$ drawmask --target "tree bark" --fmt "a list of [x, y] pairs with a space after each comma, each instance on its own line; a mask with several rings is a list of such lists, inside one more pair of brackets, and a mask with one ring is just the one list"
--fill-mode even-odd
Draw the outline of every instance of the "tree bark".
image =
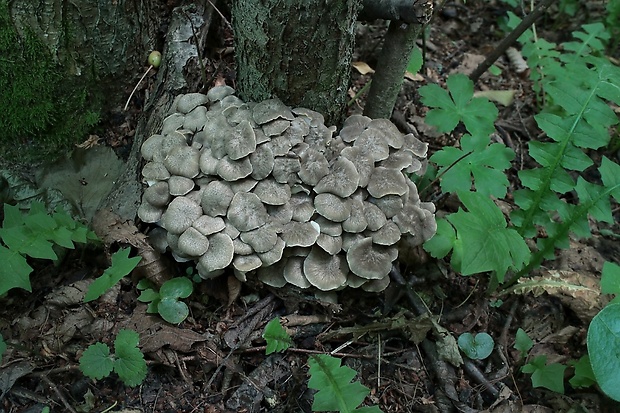
[[125, 90], [139, 78], [144, 70], [148, 53], [162, 43], [164, 32], [160, 29], [160, 24], [170, 12], [164, 2], [129, 0], [103, 1], [77, 0], [70, 1], [61, 0], [14, 0], [7, 2], [13, 23], [20, 32], [27, 30], [35, 34], [48, 48], [54, 59], [62, 65], [67, 75], [72, 78], [72, 82], [93, 88], [98, 88], [105, 97], [107, 106], [115, 106], [122, 105], [120, 97], [125, 96]]
[[323, 113], [327, 125], [338, 124], [344, 112], [348, 87], [357, 15], [360, 7], [360, 0], [235, 0], [232, 7], [237, 67], [237, 83], [236, 88], [238, 96], [247, 101], [259, 101], [277, 97], [290, 106], [302, 106]]

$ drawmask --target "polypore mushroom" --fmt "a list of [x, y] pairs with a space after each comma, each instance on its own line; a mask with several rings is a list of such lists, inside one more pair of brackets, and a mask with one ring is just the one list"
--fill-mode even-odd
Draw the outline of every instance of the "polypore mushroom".
[[169, 178], [168, 183], [168, 188], [170, 195], [177, 196], [185, 195], [189, 193], [194, 187], [194, 182], [192, 179], [182, 176], [173, 175]]
[[308, 195], [304, 193], [298, 193], [291, 196], [289, 203], [293, 210], [292, 216], [292, 220], [300, 222], [305, 222], [309, 221], [315, 212], [315, 207], [314, 207], [312, 198]]
[[186, 145], [184, 146], [177, 146], [170, 151], [163, 162], [166, 168], [170, 173], [172, 175], [178, 175], [190, 178], [196, 177], [200, 171], [199, 163], [200, 157], [200, 153], [198, 149]]
[[306, 278], [304, 274], [304, 258], [298, 257], [292, 257], [287, 259], [282, 274], [284, 278], [287, 282], [300, 288], [307, 288], [311, 286], [310, 282]]
[[[141, 154], [144, 159], [148, 161], [152, 161], [155, 157], [160, 155], [161, 147], [164, 136], [159, 134], [154, 134], [144, 141], [141, 147]], [[164, 157], [159, 157], [162, 159], [157, 159], [157, 161], [162, 161]]]
[[248, 157], [243, 158], [238, 160], [231, 160], [228, 156], [224, 156], [223, 158], [219, 160], [217, 167], [217, 174], [222, 178], [227, 181], [235, 181], [246, 177], [250, 175], [252, 171], [252, 166], [250, 162]]
[[286, 184], [281, 184], [270, 178], [268, 178], [259, 182], [256, 186], [253, 191], [265, 205], [283, 205], [287, 203], [291, 196], [291, 188]]
[[222, 231], [225, 227], [224, 220], [220, 217], [214, 217], [207, 215], [201, 215], [197, 220], [192, 223], [192, 227], [196, 229], [202, 234], [206, 236]]
[[147, 202], [152, 205], [161, 208], [167, 205], [170, 201], [170, 197], [168, 185], [167, 181], [160, 181], [150, 186], [144, 191], [143, 198], [143, 202]]
[[326, 233], [321, 233], [317, 239], [316, 244], [322, 248], [326, 252], [331, 255], [335, 255], [341, 251], [343, 242], [341, 236], [333, 236], [325, 234]]
[[349, 203], [345, 200], [331, 193], [321, 193], [316, 196], [314, 200], [314, 205], [317, 212], [324, 217], [335, 222], [342, 222], [351, 216], [351, 208]]
[[202, 194], [201, 205], [204, 212], [206, 214], [213, 217], [226, 215], [234, 194], [230, 187], [222, 182], [218, 181], [212, 181], [204, 189]]
[[212, 88], [207, 92], [206, 96], [209, 101], [214, 102], [220, 101], [227, 97], [231, 95], [235, 92], [233, 88], [229, 86], [225, 85], [219, 85], [221, 86], [216, 86]]
[[198, 257], [204, 254], [207, 250], [209, 246], [209, 242], [206, 236], [205, 236], [193, 227], [189, 227], [180, 235], [177, 246], [180, 251], [185, 254], [189, 256], [193, 256]]
[[254, 254], [248, 255], [239, 255], [234, 258], [232, 262], [233, 267], [242, 273], [246, 273], [257, 269], [262, 266], [262, 261], [258, 256]]
[[233, 160], [238, 160], [245, 157], [253, 152], [256, 148], [256, 142], [254, 130], [248, 121], [243, 121], [233, 129], [233, 134], [226, 140], [226, 150], [229, 158]]
[[137, 214], [141, 221], [145, 223], [154, 223], [158, 222], [161, 218], [165, 208], [155, 206], [147, 202], [144, 202], [144, 198], [142, 203], [137, 210]]
[[259, 253], [257, 254], [261, 260], [263, 264], [263, 266], [268, 267], [281, 260], [285, 246], [285, 242], [282, 239], [278, 238], [277, 239], [275, 246], [270, 250], [264, 253]]
[[367, 187], [367, 189], [370, 195], [376, 198], [380, 198], [384, 196], [392, 194], [399, 195], [403, 195], [408, 192], [408, 188], [405, 177], [400, 170], [382, 167], [378, 167], [374, 169]]
[[360, 177], [352, 161], [344, 157], [339, 157], [330, 168], [330, 173], [321, 179], [314, 188], [314, 191], [318, 194], [328, 192], [337, 195], [342, 198], [348, 197], [354, 193], [358, 186]]
[[167, 209], [163, 214], [161, 220], [161, 225], [169, 232], [173, 234], [181, 234], [188, 228], [202, 215], [202, 209], [200, 205], [185, 197], [177, 197], [170, 203]]
[[203, 106], [198, 106], [186, 115], [183, 124], [183, 129], [188, 130], [194, 133], [203, 129], [207, 119], [207, 109]]
[[290, 121], [295, 118], [291, 110], [278, 99], [269, 99], [256, 104], [253, 109], [253, 119], [259, 126], [276, 119], [285, 119]]
[[278, 237], [274, 226], [267, 224], [251, 231], [243, 232], [240, 234], [241, 240], [251, 246], [254, 252], [259, 253], [265, 253], [271, 250], [275, 247]]
[[257, 271], [257, 275], [259, 280], [265, 284], [276, 288], [280, 288], [284, 286], [287, 282], [283, 275], [284, 267], [286, 263], [286, 260], [282, 260], [269, 267], [260, 267]]
[[339, 288], [345, 284], [349, 271], [346, 260], [341, 255], [330, 255], [315, 245], [304, 261], [303, 269], [306, 279], [315, 287], [322, 291], [333, 290]]
[[391, 252], [386, 247], [378, 246], [373, 244], [372, 238], [368, 237], [359, 241], [350, 247], [347, 252], [346, 257], [347, 262], [351, 271], [358, 276], [368, 279], [379, 279], [387, 276], [391, 270], [392, 264]]
[[284, 225], [280, 236], [285, 243], [286, 247], [310, 247], [315, 243], [320, 233], [318, 224], [311, 222], [297, 222], [293, 221]]
[[208, 96], [200, 93], [187, 93], [189, 94], [180, 95], [176, 102], [176, 111], [185, 114], [189, 113], [195, 109], [195, 108], [205, 104], [209, 101]]
[[272, 172], [274, 165], [274, 155], [270, 145], [267, 143], [258, 145], [256, 149], [249, 157], [252, 168], [251, 177], [256, 180], [261, 180], [266, 178]]
[[389, 146], [383, 134], [379, 131], [375, 129], [366, 129], [354, 142], [354, 147], [358, 147], [376, 162], [388, 158], [389, 154]]
[[199, 262], [200, 266], [208, 273], [225, 268], [232, 262], [234, 254], [234, 248], [232, 239], [228, 236], [222, 233], [218, 233], [208, 237], [209, 246], [206, 252], [200, 257]]
[[260, 227], [266, 223], [268, 218], [268, 215], [264, 205], [256, 194], [252, 193], [236, 193], [233, 197], [227, 212], [227, 218], [239, 231], [246, 232]]

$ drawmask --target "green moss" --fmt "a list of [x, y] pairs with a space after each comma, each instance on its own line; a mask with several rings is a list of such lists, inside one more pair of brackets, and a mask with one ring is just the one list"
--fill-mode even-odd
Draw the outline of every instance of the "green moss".
[[60, 155], [74, 144], [83, 140], [89, 131], [99, 120], [99, 109], [95, 99], [89, 93], [84, 84], [76, 85], [70, 78], [65, 76], [61, 65], [55, 62], [46, 46], [31, 32], [26, 29], [21, 34], [16, 31], [10, 18], [7, 0], [0, 0], [0, 99], [3, 108], [0, 112], [0, 124], [3, 128], [0, 138], [0, 150], [7, 159], [15, 158], [19, 152], [20, 160], [39, 160]]

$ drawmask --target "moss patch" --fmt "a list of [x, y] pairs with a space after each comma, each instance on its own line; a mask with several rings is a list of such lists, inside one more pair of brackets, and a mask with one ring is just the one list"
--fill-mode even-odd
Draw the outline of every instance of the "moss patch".
[[21, 35], [15, 29], [10, 18], [7, 0], [0, 0], [0, 99], [2, 106], [0, 113], [0, 125], [4, 126], [0, 139], [0, 150], [8, 160], [32, 161], [55, 157], [65, 152], [74, 144], [84, 139], [87, 134], [99, 121], [99, 108], [97, 102], [84, 86], [84, 82], [78, 86], [69, 78], [64, 76], [61, 64], [55, 63], [47, 48], [32, 32], [25, 30]]

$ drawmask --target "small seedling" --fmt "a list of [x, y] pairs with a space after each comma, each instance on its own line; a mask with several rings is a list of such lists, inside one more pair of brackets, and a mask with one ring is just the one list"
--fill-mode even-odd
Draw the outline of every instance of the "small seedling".
[[608, 305], [595, 316], [592, 320], [589, 327], [587, 337], [587, 345], [592, 369], [597, 382], [603, 391], [611, 398], [620, 402], [620, 359], [618, 356], [620, 353], [620, 322], [620, 304], [613, 303]]
[[532, 373], [531, 380], [533, 387], [543, 387], [561, 394], [564, 394], [564, 372], [567, 367], [565, 365], [558, 363], [547, 364], [547, 357], [544, 355], [540, 355], [535, 357], [528, 363], [522, 367], [521, 371], [524, 373]]
[[482, 360], [488, 357], [492, 353], [494, 346], [494, 339], [488, 334], [483, 332], [475, 335], [468, 333], [461, 334], [458, 339], [458, 346], [465, 355], [471, 359], [476, 360]]
[[131, 100], [137, 89], [141, 83], [147, 75], [151, 69], [156, 69], [160, 66], [162, 57], [160, 51], [152, 51], [149, 55], [147, 60], [149, 65], [148, 69], [146, 71], [140, 79], [132, 91], [129, 97], [123, 110], [126, 111]]
[[111, 266], [105, 270], [103, 274], [99, 277], [90, 285], [84, 299], [84, 303], [89, 302], [97, 299], [134, 269], [140, 261], [142, 257], [135, 257], [129, 258], [130, 248], [125, 248], [118, 251], [112, 255]]
[[189, 297], [193, 291], [193, 284], [191, 280], [185, 277], [179, 277], [167, 280], [157, 292], [152, 282], [146, 279], [142, 279], [138, 284], [137, 288], [142, 291], [137, 301], [148, 303], [147, 313], [159, 313], [162, 318], [166, 321], [173, 324], [178, 324], [185, 320], [189, 314], [189, 309], [186, 304], [178, 299]]
[[584, 355], [577, 361], [568, 362], [570, 363], [568, 364], [574, 367], [574, 375], [569, 381], [572, 387], [576, 389], [589, 387], [596, 383], [596, 379], [591, 365], [590, 358], [588, 355]]
[[99, 380], [110, 375], [112, 371], [116, 372], [122, 381], [129, 386], [136, 386], [142, 383], [146, 377], [147, 369], [143, 354], [138, 347], [139, 340], [139, 336], [137, 332], [130, 330], [120, 330], [115, 340], [114, 345], [115, 353], [111, 355], [109, 347], [106, 344], [99, 342], [88, 347], [84, 352], [79, 361], [81, 371], [90, 378]]
[[529, 337], [525, 331], [520, 328], [517, 331], [515, 341], [514, 348], [518, 350], [521, 358], [525, 358], [530, 350], [533, 346], [533, 340]]
[[292, 344], [292, 340], [290, 336], [282, 326], [280, 322], [279, 318], [275, 318], [266, 325], [262, 337], [267, 341], [266, 354], [268, 355], [275, 352], [281, 352], [289, 348]]

